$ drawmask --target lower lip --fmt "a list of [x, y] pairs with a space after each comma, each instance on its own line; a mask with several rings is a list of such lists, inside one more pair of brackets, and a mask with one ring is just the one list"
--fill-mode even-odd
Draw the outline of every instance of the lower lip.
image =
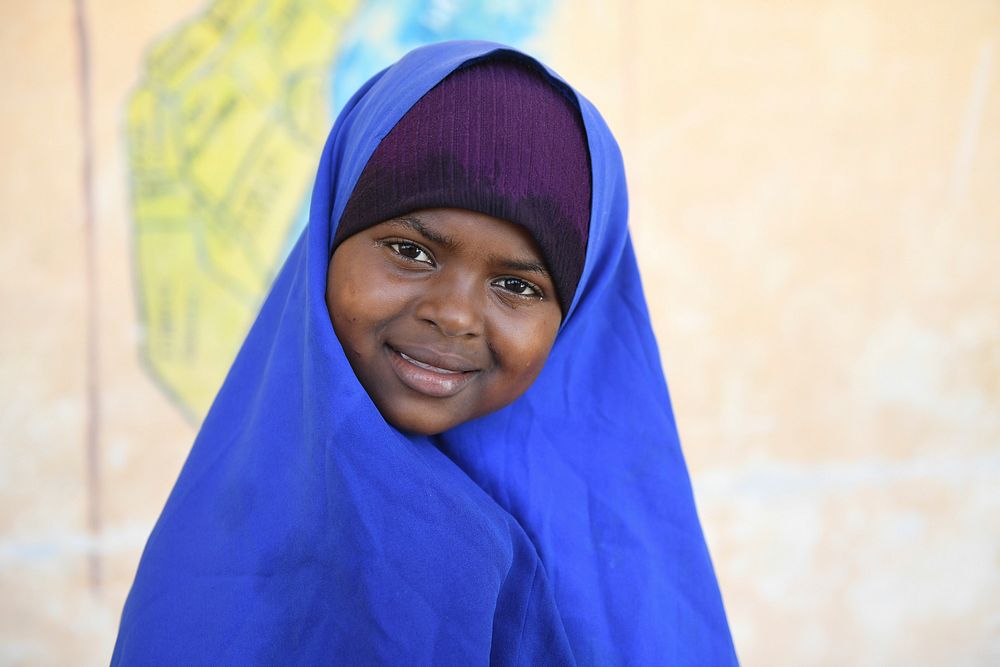
[[394, 371], [403, 384], [418, 393], [437, 398], [445, 398], [456, 395], [469, 384], [479, 372], [471, 371], [459, 373], [440, 373], [417, 366], [403, 358], [397, 351], [387, 346], [391, 364]]

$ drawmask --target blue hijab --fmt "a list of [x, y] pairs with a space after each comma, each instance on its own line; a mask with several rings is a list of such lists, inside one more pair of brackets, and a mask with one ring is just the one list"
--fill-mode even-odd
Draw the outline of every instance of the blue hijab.
[[336, 223], [371, 153], [404, 113], [435, 84], [464, 62], [508, 47], [484, 42], [451, 42], [419, 48], [366, 83], [340, 113], [323, 151], [311, 202], [309, 223], [289, 255], [218, 394], [144, 551], [122, 618], [111, 664], [668, 664], [733, 665], [736, 660], [719, 592], [695, 507], [627, 227], [627, 196], [622, 160], [614, 139], [596, 109], [578, 94], [592, 161], [593, 202], [585, 269], [544, 370], [528, 392], [508, 407], [434, 437], [405, 435], [387, 424], [359, 384], [332, 329], [325, 301], [328, 261]]

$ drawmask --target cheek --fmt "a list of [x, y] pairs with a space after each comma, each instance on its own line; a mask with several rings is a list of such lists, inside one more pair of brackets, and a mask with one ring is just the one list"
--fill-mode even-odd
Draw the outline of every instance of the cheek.
[[545, 364], [554, 341], [559, 322], [558, 316], [554, 318], [550, 316], [522, 322], [510, 322], [504, 327], [502, 335], [497, 338], [496, 350], [505, 372], [516, 391], [514, 398], [527, 390]]
[[367, 347], [366, 343], [370, 336], [366, 333], [371, 327], [369, 316], [371, 309], [365, 307], [369, 300], [366, 290], [365, 274], [362, 267], [348, 258], [340, 258], [335, 254], [328, 275], [326, 301], [334, 331], [348, 355], [353, 361], [364, 354]]
[[356, 321], [363, 310], [361, 306], [365, 298], [364, 291], [366, 269], [360, 244], [352, 238], [344, 242], [333, 255], [328, 270], [326, 299], [331, 318], [337, 326]]
[[359, 281], [347, 276], [335, 277], [328, 295], [327, 303], [335, 329], [353, 327], [363, 323], [365, 312], [364, 306], [366, 299], [363, 281]]
[[342, 332], [351, 324], [357, 322], [357, 306], [358, 300], [357, 287], [350, 279], [349, 275], [345, 275], [343, 270], [338, 271], [339, 266], [331, 265], [328, 278], [326, 301], [331, 320], [338, 337], [342, 337]]
[[335, 332], [346, 350], [350, 352], [355, 360], [368, 354], [379, 345], [378, 339], [381, 331], [404, 312], [407, 304], [412, 300], [405, 287], [381, 269], [377, 259], [369, 256], [346, 255], [342, 258], [335, 255], [328, 275], [327, 304]]

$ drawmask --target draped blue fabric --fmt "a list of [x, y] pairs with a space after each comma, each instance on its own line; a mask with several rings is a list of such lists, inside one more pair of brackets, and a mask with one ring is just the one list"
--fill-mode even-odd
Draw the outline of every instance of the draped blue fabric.
[[386, 423], [354, 376], [332, 328], [324, 299], [333, 229], [355, 183], [378, 142], [419, 98], [459, 64], [506, 47], [482, 42], [452, 42], [416, 49], [356, 92], [337, 120], [323, 151], [311, 202], [309, 223], [282, 267], [206, 419], [146, 547], [124, 610], [111, 664], [197, 665], [268, 664], [731, 665], [736, 659], [713, 570], [700, 527], [627, 227], [627, 195], [621, 156], [612, 135], [593, 106], [579, 95], [593, 167], [593, 202], [586, 265], [576, 294], [542, 374], [528, 392], [509, 407], [432, 438], [402, 434]]

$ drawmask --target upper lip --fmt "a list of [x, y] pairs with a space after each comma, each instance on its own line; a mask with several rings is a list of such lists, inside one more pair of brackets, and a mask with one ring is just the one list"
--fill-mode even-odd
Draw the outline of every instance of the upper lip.
[[443, 370], [455, 372], [468, 372], [481, 370], [477, 364], [464, 355], [448, 351], [442, 351], [427, 347], [415, 345], [403, 345], [389, 344], [390, 348], [420, 362]]

